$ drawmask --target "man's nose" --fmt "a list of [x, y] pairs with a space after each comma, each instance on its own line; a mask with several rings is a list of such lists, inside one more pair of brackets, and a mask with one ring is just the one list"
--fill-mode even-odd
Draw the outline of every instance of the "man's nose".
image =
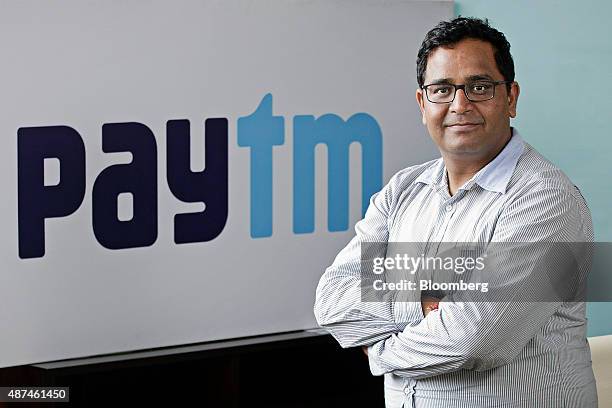
[[450, 109], [452, 112], [461, 114], [472, 110], [472, 105], [467, 97], [464, 89], [457, 89], [454, 100], [451, 104]]

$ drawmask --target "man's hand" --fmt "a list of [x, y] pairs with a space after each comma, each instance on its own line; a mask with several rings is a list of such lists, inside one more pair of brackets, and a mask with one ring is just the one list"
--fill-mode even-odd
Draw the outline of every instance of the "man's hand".
[[440, 299], [434, 297], [428, 296], [422, 296], [421, 299], [421, 304], [424, 316], [427, 316], [432, 310], [436, 310], [438, 308], [438, 304], [440, 300]]

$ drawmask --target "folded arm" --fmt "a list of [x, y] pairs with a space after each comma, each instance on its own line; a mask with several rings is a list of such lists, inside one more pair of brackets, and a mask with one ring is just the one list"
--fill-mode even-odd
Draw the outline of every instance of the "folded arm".
[[[555, 277], [556, 265], [540, 251], [532, 250], [525, 254], [521, 251], [521, 242], [572, 242], [588, 240], [588, 228], [584, 229], [585, 218], [584, 207], [580, 207], [576, 198], [563, 190], [542, 188], [532, 190], [507, 208], [499, 218], [492, 241], [508, 243], [508, 251], [504, 252], [498, 243], [493, 257], [494, 261], [485, 271], [504, 297], [497, 301], [474, 301], [475, 297], [464, 292], [452, 293], [440, 302], [439, 310], [432, 312], [422, 321], [368, 347], [367, 351], [371, 372], [376, 375], [392, 372], [397, 375], [415, 378], [429, 377], [462, 369], [483, 370], [491, 369], [511, 362], [546, 323], [561, 305], [549, 292], [556, 283], [546, 280]], [[558, 279], [569, 278], [559, 272]]]
[[[395, 293], [388, 293], [380, 302], [362, 301], [361, 256], [361, 244], [367, 242], [387, 243], [389, 236], [388, 222], [397, 194], [399, 172], [390, 181], [381, 191], [373, 195], [364, 218], [355, 225], [356, 235], [337, 256], [331, 266], [326, 269], [317, 286], [314, 313], [319, 325], [327, 330], [339, 343], [343, 348], [370, 345], [402, 331], [407, 325], [416, 324], [424, 318], [420, 302], [401, 303], [403, 308], [397, 307]], [[385, 245], [376, 245], [378, 256], [384, 257], [386, 250]]]

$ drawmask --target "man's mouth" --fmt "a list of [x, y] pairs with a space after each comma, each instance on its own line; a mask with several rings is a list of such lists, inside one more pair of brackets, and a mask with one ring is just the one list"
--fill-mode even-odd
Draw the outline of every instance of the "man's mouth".
[[455, 123], [450, 125], [447, 125], [447, 127], [455, 131], [470, 131], [476, 129], [479, 125], [480, 127], [481, 123], [467, 122], [463, 122], [459, 123]]

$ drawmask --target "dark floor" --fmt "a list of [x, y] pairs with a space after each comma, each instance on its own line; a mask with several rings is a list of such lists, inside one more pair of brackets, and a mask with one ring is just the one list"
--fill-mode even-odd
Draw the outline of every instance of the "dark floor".
[[191, 406], [220, 408], [249, 407], [289, 408], [294, 407], [320, 407], [383, 408], [384, 404], [382, 377], [373, 377], [369, 371], [367, 358], [359, 348], [343, 349], [329, 335], [218, 350], [79, 367], [48, 370], [26, 367], [0, 369], [0, 385], [70, 386], [70, 403], [30, 403], [6, 404], [0, 403], [0, 407], [38, 407], [139, 406], [149, 405], [175, 407]]

